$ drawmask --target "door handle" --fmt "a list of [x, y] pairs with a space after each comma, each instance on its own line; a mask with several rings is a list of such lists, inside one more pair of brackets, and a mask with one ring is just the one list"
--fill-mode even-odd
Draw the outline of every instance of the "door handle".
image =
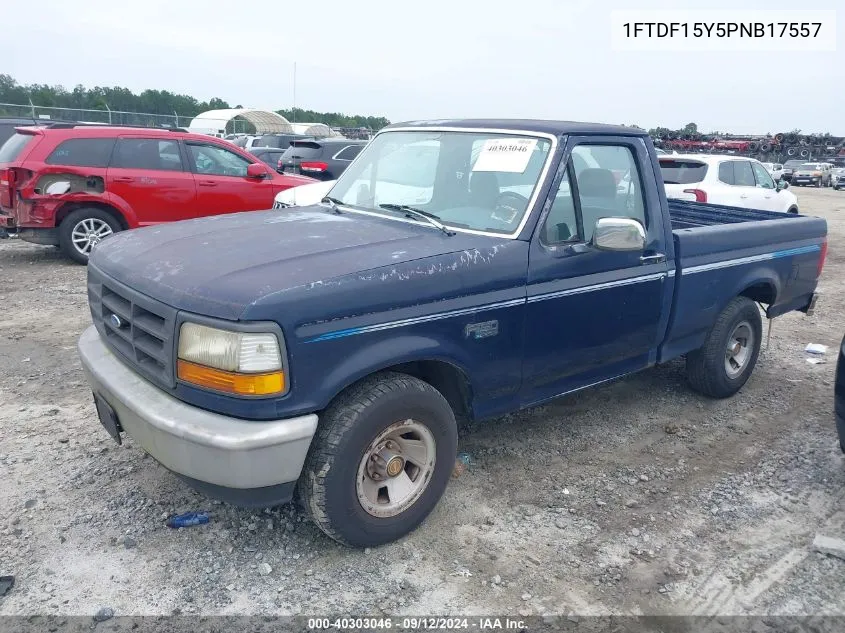
[[199, 186], [213, 187], [218, 185], [215, 181], [201, 180], [197, 182]]
[[640, 256], [640, 260], [643, 265], [659, 263], [662, 263], [666, 261], [666, 255], [661, 253], [656, 254]]
[[749, 196], [746, 194], [741, 194], [739, 197], [742, 199], [747, 199]]
[[134, 179], [132, 177], [124, 176], [117, 176], [113, 178], [114, 182], [124, 183], [128, 183], [133, 182]]

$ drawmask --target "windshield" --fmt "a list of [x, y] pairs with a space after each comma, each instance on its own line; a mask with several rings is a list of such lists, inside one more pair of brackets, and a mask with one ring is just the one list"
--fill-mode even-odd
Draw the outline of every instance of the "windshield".
[[513, 233], [520, 225], [550, 154], [551, 141], [523, 135], [480, 132], [398, 131], [381, 133], [364, 149], [331, 190], [330, 195], [351, 208], [393, 215], [379, 205], [407, 205], [433, 215], [450, 227], [505, 234]]

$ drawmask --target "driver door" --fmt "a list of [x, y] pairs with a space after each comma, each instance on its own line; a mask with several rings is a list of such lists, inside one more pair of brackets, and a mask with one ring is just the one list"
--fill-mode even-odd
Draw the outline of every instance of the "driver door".
[[[653, 362], [659, 335], [669, 307], [663, 305], [668, 272], [662, 215], [657, 190], [642, 188], [641, 174], [650, 167], [648, 152], [640, 139], [604, 137], [599, 144], [588, 138], [569, 137], [568, 148], [572, 151], [558, 174], [533, 237], [529, 253], [522, 405], [527, 406], [645, 367]], [[643, 248], [635, 251], [603, 250], [593, 245], [592, 239], [597, 220], [610, 217], [635, 219], [646, 233]]]
[[200, 217], [244, 211], [271, 209], [275, 193], [274, 180], [270, 178], [247, 178], [247, 170], [252, 161], [228, 149], [212, 143], [186, 142], [190, 167], [195, 175], [196, 187], [196, 206], [192, 217]]

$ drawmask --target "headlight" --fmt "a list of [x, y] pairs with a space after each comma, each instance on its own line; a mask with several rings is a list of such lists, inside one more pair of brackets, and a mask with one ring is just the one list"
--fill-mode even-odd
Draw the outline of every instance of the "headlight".
[[284, 393], [287, 389], [287, 382], [284, 370], [281, 344], [277, 335], [271, 332], [233, 332], [185, 321], [180, 329], [177, 359], [177, 376], [182, 381], [218, 391], [241, 395], [267, 395]]

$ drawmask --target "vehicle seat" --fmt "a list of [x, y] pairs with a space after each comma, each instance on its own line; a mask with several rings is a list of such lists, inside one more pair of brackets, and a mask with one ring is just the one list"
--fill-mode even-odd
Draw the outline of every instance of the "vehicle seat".
[[617, 202], [617, 187], [616, 180], [611, 170], [599, 168], [588, 168], [581, 171], [577, 176], [577, 183], [581, 202], [582, 214], [585, 236], [585, 241], [590, 241], [598, 218], [613, 217], [620, 214]]
[[488, 208], [492, 210], [500, 193], [498, 179], [494, 172], [472, 172], [469, 183], [470, 203], [474, 206]]

